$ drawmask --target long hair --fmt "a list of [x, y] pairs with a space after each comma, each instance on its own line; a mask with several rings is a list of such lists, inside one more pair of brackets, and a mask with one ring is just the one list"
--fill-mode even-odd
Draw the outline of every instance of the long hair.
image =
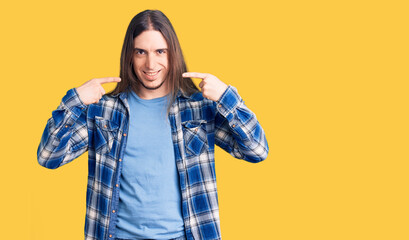
[[132, 66], [134, 50], [134, 38], [143, 32], [149, 30], [155, 30], [160, 32], [166, 40], [168, 47], [168, 72], [166, 76], [165, 84], [168, 84], [170, 90], [168, 110], [169, 111], [171, 105], [175, 100], [177, 96], [177, 92], [180, 90], [187, 96], [199, 91], [191, 78], [183, 78], [182, 75], [187, 69], [180, 45], [174, 29], [168, 18], [159, 10], [146, 10], [133, 17], [127, 29], [122, 49], [120, 63], [120, 74], [121, 82], [117, 83], [116, 88], [107, 94], [112, 95], [118, 94], [129, 89], [136, 89], [141, 86], [137, 84], [138, 78]]

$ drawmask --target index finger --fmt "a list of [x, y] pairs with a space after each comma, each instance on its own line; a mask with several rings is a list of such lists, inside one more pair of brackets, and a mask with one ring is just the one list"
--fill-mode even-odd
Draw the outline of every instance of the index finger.
[[120, 82], [121, 80], [121, 78], [117, 77], [107, 77], [105, 78], [99, 78], [99, 83], [102, 84], [112, 82]]
[[188, 77], [199, 78], [203, 79], [207, 77], [209, 75], [205, 73], [191, 72], [186, 72], [182, 74], [182, 76], [187, 78]]

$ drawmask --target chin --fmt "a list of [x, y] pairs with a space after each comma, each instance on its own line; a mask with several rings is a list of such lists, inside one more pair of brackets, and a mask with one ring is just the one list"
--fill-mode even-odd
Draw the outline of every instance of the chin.
[[163, 85], [165, 81], [163, 80], [159, 80], [159, 79], [154, 81], [150, 81], [144, 80], [146, 81], [141, 81], [141, 85], [146, 89], [151, 90], [155, 90], [159, 88]]

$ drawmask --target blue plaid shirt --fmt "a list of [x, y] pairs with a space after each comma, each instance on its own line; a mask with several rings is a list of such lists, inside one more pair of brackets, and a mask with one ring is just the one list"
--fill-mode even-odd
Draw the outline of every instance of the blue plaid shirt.
[[[229, 85], [226, 90], [217, 102], [203, 98], [201, 91], [188, 96], [179, 91], [176, 101], [172, 104], [169, 115], [172, 132], [172, 137], [182, 196], [182, 213], [184, 221], [186, 237], [190, 240], [195, 239], [200, 240], [221, 239], [214, 155], [214, 145], [216, 144], [236, 158], [256, 163], [266, 159], [269, 150], [264, 131], [252, 111], [248, 109], [235, 88]], [[75, 88], [71, 88], [65, 95], [57, 109], [52, 112], [52, 116], [47, 123], [38, 148], [37, 155], [39, 164], [50, 169], [55, 169], [70, 162], [88, 150], [88, 180], [86, 198], [85, 240], [114, 240], [118, 206], [120, 178], [122, 163], [127, 141], [127, 134], [129, 126], [129, 106], [127, 101], [128, 91], [112, 96], [104, 95], [98, 103], [87, 105], [83, 104]]]

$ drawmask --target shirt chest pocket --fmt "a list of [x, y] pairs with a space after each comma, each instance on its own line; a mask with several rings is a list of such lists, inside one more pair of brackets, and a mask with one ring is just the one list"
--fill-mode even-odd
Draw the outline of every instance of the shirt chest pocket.
[[208, 147], [208, 143], [206, 127], [206, 120], [190, 120], [188, 121], [182, 122], [183, 135], [184, 139], [186, 152], [186, 156], [198, 155], [202, 153], [207, 151]]
[[101, 151], [101, 153], [109, 153], [113, 156], [115, 156], [113, 147], [115, 147], [115, 142], [117, 146], [117, 143], [118, 139], [117, 139], [119, 127], [119, 125], [107, 119], [97, 116], [95, 116], [95, 124], [96, 128], [94, 132], [94, 142], [95, 150], [97, 151]]

